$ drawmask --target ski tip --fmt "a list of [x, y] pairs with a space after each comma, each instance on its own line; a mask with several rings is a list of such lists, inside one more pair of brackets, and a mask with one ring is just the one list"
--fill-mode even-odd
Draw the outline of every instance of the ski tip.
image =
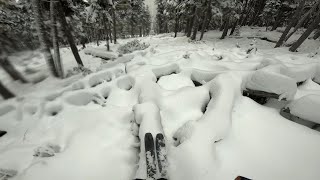
[[169, 180], [166, 178], [158, 178], [160, 179], [156, 179], [159, 180]]
[[158, 133], [156, 136], [157, 139], [164, 139], [164, 135], [162, 133]]
[[145, 139], [153, 139], [153, 137], [151, 133], [146, 133], [145, 135]]

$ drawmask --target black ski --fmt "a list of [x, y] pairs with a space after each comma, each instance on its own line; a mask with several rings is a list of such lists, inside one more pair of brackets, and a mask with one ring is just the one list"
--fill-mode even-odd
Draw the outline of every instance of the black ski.
[[156, 153], [158, 162], [159, 174], [160, 176], [158, 180], [167, 180], [167, 153], [165, 144], [165, 140], [163, 135], [164, 134], [160, 133], [156, 135]]
[[155, 150], [154, 145], [154, 141], [153, 137], [151, 133], [146, 133], [145, 136], [145, 145], [146, 161], [147, 175], [147, 179], [155, 179], [156, 174], [157, 172], [156, 163]]

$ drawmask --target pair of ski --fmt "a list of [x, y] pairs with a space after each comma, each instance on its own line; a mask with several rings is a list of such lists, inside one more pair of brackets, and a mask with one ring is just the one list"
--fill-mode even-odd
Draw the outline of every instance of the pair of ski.
[[[167, 159], [166, 152], [165, 141], [164, 137], [162, 133], [157, 134], [155, 139], [155, 143], [154, 144], [154, 139], [152, 134], [150, 133], [146, 133], [144, 138], [145, 146], [146, 159], [147, 177], [148, 180], [156, 180], [154, 179], [161, 180], [167, 180]], [[157, 164], [159, 172], [158, 177], [157, 176]]]

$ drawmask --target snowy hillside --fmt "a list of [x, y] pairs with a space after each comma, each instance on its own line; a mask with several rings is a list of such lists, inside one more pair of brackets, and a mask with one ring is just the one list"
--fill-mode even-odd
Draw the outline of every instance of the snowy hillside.
[[[146, 162], [151, 158], [145, 155], [145, 133], [151, 133], [155, 139], [157, 133], [164, 133], [167, 163], [165, 167], [169, 180], [232, 180], [239, 176], [257, 180], [299, 180], [303, 179], [314, 180], [319, 179], [320, 155], [320, 128], [311, 128], [280, 116], [281, 108], [289, 108], [294, 115], [319, 124], [319, 117], [320, 77], [320, 55], [310, 56], [316, 51], [319, 44], [307, 40], [298, 53], [289, 52], [286, 47], [274, 49], [274, 43], [266, 41], [263, 37], [270, 39], [281, 36], [279, 32], [267, 33], [262, 30], [245, 28], [241, 37], [229, 37], [223, 40], [219, 39], [221, 32], [211, 31], [206, 33], [203, 41], [191, 41], [185, 37], [172, 38], [172, 34], [162, 34], [137, 39], [151, 45], [147, 48], [109, 61], [100, 59], [105, 51], [104, 43], [98, 47], [92, 44], [80, 53], [85, 66], [94, 72], [84, 77], [80, 73], [63, 80], [48, 78], [34, 86], [5, 82], [5, 84], [20, 96], [0, 103], [0, 130], [8, 132], [0, 138], [0, 179], [26, 180], [123, 180], [147, 178]], [[243, 95], [245, 90], [250, 90], [272, 94], [275, 98], [268, 99], [266, 104], [262, 105]], [[63, 47], [61, 56], [66, 71], [76, 65], [69, 49]], [[41, 56], [36, 59], [31, 59], [41, 73], [46, 74], [47, 69]], [[117, 48], [133, 39], [120, 40], [118, 44], [110, 47], [113, 51], [112, 57], [118, 57]], [[20, 65], [18, 57], [12, 57], [16, 65], [23, 69], [26, 65]], [[91, 56], [99, 51], [99, 57]]]

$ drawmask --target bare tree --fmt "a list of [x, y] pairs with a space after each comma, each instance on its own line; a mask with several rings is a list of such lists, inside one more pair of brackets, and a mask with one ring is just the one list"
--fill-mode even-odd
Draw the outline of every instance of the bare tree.
[[226, 37], [228, 32], [229, 26], [229, 19], [227, 16], [225, 19], [224, 27], [222, 35], [220, 39], [224, 39], [225, 37], [225, 35]]
[[40, 0], [32, 0], [32, 5], [34, 10], [35, 20], [37, 32], [41, 46], [42, 53], [43, 53], [50, 70], [54, 77], [59, 77], [59, 75], [55, 67], [55, 65], [54, 60], [50, 51], [50, 45], [48, 37], [45, 32], [45, 28], [43, 22], [43, 16], [41, 10], [40, 4]]
[[61, 24], [62, 32], [63, 30], [64, 34], [66, 37], [74, 56], [76, 61], [77, 61], [78, 65], [83, 66], [83, 63], [79, 55], [78, 50], [76, 46], [72, 35], [68, 24], [67, 23], [65, 16], [65, 13], [62, 7], [62, 0], [60, 0], [58, 4], [57, 2], [57, 7], [59, 19]]
[[202, 40], [204, 35], [204, 30], [205, 32], [206, 25], [208, 22], [209, 17], [211, 10], [211, 0], [208, 0], [207, 2], [207, 6], [206, 10], [202, 24], [201, 31], [200, 40]]
[[57, 17], [56, 10], [56, 4], [55, 0], [51, 0], [50, 3], [50, 9], [51, 27], [52, 39], [54, 54], [54, 58], [57, 72], [58, 72], [60, 77], [63, 78], [64, 76], [63, 68], [62, 65], [60, 55], [59, 45], [58, 38], [57, 24], [56, 17]]
[[191, 40], [195, 40], [196, 38], [196, 37], [198, 30], [198, 24], [199, 20], [198, 19], [198, 14], [200, 9], [197, 5], [196, 8], [194, 16], [193, 28], [193, 32], [191, 38]]
[[296, 23], [298, 21], [299, 17], [300, 16], [304, 6], [305, 2], [305, 0], [302, 0], [299, 5], [299, 6], [296, 11], [293, 17], [290, 21], [288, 25], [285, 30], [276, 44], [275, 48], [282, 46], [283, 43], [287, 35], [291, 29]]
[[112, 15], [113, 27], [113, 32], [114, 44], [118, 43], [117, 42], [117, 35], [116, 22], [116, 18], [115, 11], [114, 2], [113, 0], [113, 5], [111, 11]]
[[318, 3], [317, 1], [315, 5], [313, 5], [313, 6], [308, 12], [304, 14], [300, 20], [298, 22], [294, 28], [294, 30], [289, 33], [286, 37], [284, 41], [285, 42], [299, 29], [310, 15], [316, 11], [314, 10], [316, 10], [320, 3], [320, 1], [318, 1]]
[[312, 23], [307, 29], [301, 36], [289, 49], [289, 51], [294, 52], [295, 52], [300, 45], [305, 41], [312, 32], [313, 30], [317, 28], [317, 27], [320, 22], [320, 12], [318, 12], [316, 17], [314, 21]]

